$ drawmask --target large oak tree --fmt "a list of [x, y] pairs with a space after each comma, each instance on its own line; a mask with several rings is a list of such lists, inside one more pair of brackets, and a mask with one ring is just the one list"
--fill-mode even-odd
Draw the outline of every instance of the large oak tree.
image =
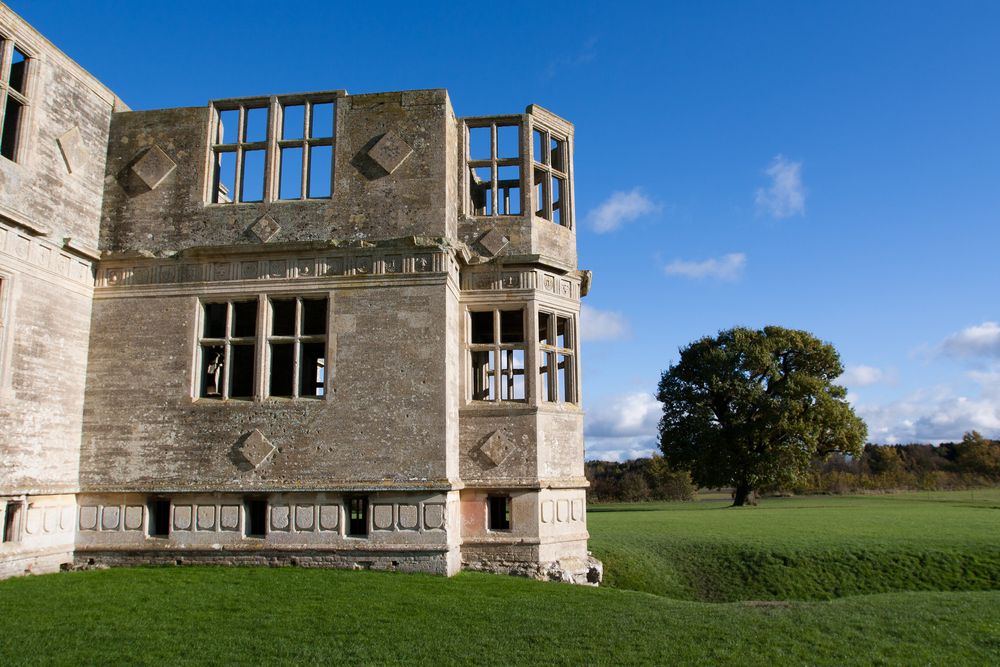
[[731, 486], [735, 489], [734, 506], [747, 503], [758, 489], [792, 483], [809, 468], [811, 462], [835, 452], [859, 454], [867, 434], [867, 427], [846, 402], [846, 390], [833, 382], [844, 370], [834, 347], [803, 331], [771, 326], [758, 330], [737, 327], [694, 342], [680, 351], [680, 360], [661, 375], [657, 398], [664, 404], [659, 429], [660, 444], [665, 458], [673, 466], [689, 469], [696, 484], [709, 487]]

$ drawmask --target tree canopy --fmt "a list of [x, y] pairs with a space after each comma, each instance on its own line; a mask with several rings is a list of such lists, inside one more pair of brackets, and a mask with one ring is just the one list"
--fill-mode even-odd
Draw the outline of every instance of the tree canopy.
[[864, 422], [854, 414], [846, 399], [846, 388], [832, 383], [844, 370], [834, 347], [803, 331], [770, 326], [761, 329], [735, 328], [695, 341], [680, 351], [680, 360], [661, 375], [657, 397], [664, 405], [659, 428], [660, 446], [666, 460], [673, 466], [690, 470], [696, 484], [710, 487], [731, 486], [735, 488], [734, 505], [742, 505], [752, 499], [754, 492], [765, 487], [790, 484], [807, 471], [812, 461], [835, 452], [859, 454], [868, 432]]

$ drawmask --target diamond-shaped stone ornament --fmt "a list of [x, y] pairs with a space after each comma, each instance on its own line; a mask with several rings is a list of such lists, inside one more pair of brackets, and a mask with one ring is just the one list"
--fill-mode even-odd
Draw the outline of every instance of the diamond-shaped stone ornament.
[[86, 165], [88, 157], [78, 127], [75, 126], [56, 139], [68, 170], [71, 173], [76, 172]]
[[260, 218], [250, 227], [250, 231], [262, 242], [266, 242], [273, 238], [281, 229], [277, 222], [267, 214]]
[[158, 186], [176, 169], [176, 164], [164, 151], [154, 144], [131, 167], [131, 171], [152, 191]]
[[237, 445], [236, 450], [241, 458], [256, 469], [263, 463], [277, 450], [263, 435], [258, 429], [255, 429], [244, 437], [241, 442]]
[[478, 240], [479, 245], [483, 247], [491, 256], [495, 256], [506, 247], [509, 242], [508, 238], [495, 229], [491, 229]]
[[413, 149], [394, 131], [390, 130], [383, 135], [368, 152], [368, 156], [373, 160], [389, 174], [393, 173], [413, 153]]
[[498, 430], [489, 436], [480, 448], [480, 452], [495, 466], [499, 465], [514, 451], [515, 445], [505, 435], [502, 431]]

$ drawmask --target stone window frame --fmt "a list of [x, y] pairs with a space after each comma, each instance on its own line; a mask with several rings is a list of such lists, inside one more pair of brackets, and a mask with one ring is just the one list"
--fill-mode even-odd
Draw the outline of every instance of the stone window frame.
[[[512, 304], [468, 305], [465, 314], [466, 327], [465, 346], [467, 350], [466, 358], [468, 363], [466, 400], [471, 404], [479, 405], [512, 404], [524, 405], [530, 402], [532, 395], [531, 387], [532, 383], [528, 378], [528, 371], [530, 363], [530, 343], [529, 320], [534, 311], [528, 304]], [[476, 398], [476, 364], [473, 356], [478, 353], [485, 353], [490, 356], [486, 368], [489, 368], [489, 361], [493, 364], [492, 378], [494, 393], [494, 398]], [[473, 329], [472, 318], [474, 313], [493, 312], [493, 343], [476, 343], [472, 341]], [[507, 343], [502, 342], [501, 325], [502, 312], [522, 312], [522, 341]], [[518, 375], [517, 370], [521, 371], [524, 398], [502, 398], [505, 387], [508, 392], [513, 392], [514, 378]], [[514, 354], [506, 355], [507, 369], [504, 369], [504, 353], [522, 351], [522, 366], [519, 370], [513, 365]]]
[[3, 510], [0, 515], [0, 544], [17, 544], [21, 542], [26, 522], [28, 505], [24, 496], [17, 497], [7, 497], [0, 500], [3, 506]]
[[12, 353], [13, 337], [12, 333], [13, 327], [14, 304], [15, 300], [12, 295], [15, 287], [15, 274], [0, 269], [0, 397], [3, 397], [8, 385], [8, 376], [7, 371]]
[[[464, 170], [466, 182], [464, 199], [467, 214], [474, 217], [487, 219], [516, 217], [525, 215], [527, 198], [525, 184], [525, 159], [524, 119], [521, 115], [505, 116], [473, 117], [464, 119], [464, 147], [465, 166]], [[517, 167], [519, 171], [518, 184], [517, 213], [509, 213], [510, 208], [509, 197], [503, 207], [504, 212], [500, 213], [501, 191], [500, 168]], [[476, 183], [475, 169], [489, 168], [491, 173], [490, 198], [488, 212], [477, 212], [473, 196], [473, 188]], [[471, 133], [474, 129], [490, 128], [490, 158], [474, 158], [471, 153], [472, 149]], [[499, 127], [516, 127], [518, 151], [515, 157], [500, 156]]]
[[[210, 104], [209, 139], [209, 159], [206, 171], [206, 200], [210, 205], [269, 204], [302, 201], [324, 202], [332, 199], [335, 188], [336, 145], [339, 132], [337, 113], [341, 98], [346, 95], [346, 91], [326, 91], [316, 93], [214, 100]], [[302, 148], [300, 190], [298, 198], [281, 198], [280, 187], [282, 150]], [[313, 148], [330, 146], [330, 179], [328, 195], [309, 197], [310, 173], [310, 153]], [[264, 151], [262, 199], [243, 200], [244, 155], [251, 151]], [[312, 137], [312, 107], [332, 103], [332, 134], [327, 137]], [[304, 106], [302, 138], [289, 139], [282, 138], [285, 107]], [[248, 110], [267, 109], [266, 136], [262, 141], [246, 141], [246, 123]], [[235, 157], [233, 191], [228, 199], [220, 200], [220, 156], [232, 153]], [[237, 110], [238, 118], [235, 142], [223, 142], [221, 118], [222, 113]]]
[[[513, 530], [513, 501], [512, 496], [508, 493], [489, 493], [486, 499], [486, 520], [485, 524], [488, 532], [493, 533], [511, 533]], [[504, 501], [503, 518], [497, 517], [495, 522], [494, 510], [498, 509], [497, 501]]]
[[[542, 123], [533, 122], [531, 129], [531, 187], [534, 216], [544, 219], [564, 227], [573, 228], [573, 221], [569, 193], [571, 184], [570, 173], [570, 141], [568, 136], [553, 129]], [[558, 168], [553, 157], [553, 142], [559, 144], [562, 168]], [[559, 206], [555, 208], [554, 193], [554, 186], [557, 182], [561, 183]], [[535, 135], [539, 135], [540, 155], [536, 154]], [[559, 213], [559, 220], [555, 219], [556, 209]]]
[[[578, 355], [578, 319], [576, 314], [540, 304], [536, 311], [537, 327], [537, 339], [535, 343], [537, 354], [537, 365], [538, 399], [539, 405], [554, 403], [579, 404]], [[565, 358], [563, 363], [569, 365], [565, 372], [566, 384], [566, 400], [561, 399], [559, 391], [559, 357]], [[558, 319], [564, 319], [567, 324], [565, 346], [558, 345]], [[546, 340], [550, 342], [543, 343], [541, 321], [544, 316], [547, 320]]]
[[[316, 401], [330, 399], [333, 377], [331, 360], [335, 353], [332, 331], [333, 292], [329, 291], [277, 291], [251, 294], [207, 295], [196, 299], [196, 315], [194, 319], [194, 345], [191, 391], [192, 400], [197, 403], [212, 404], [235, 402], [292, 401]], [[326, 300], [325, 334], [277, 336], [271, 334], [273, 329], [272, 300], [297, 299], [296, 318], [302, 317], [298, 303], [303, 300]], [[294, 367], [293, 396], [271, 396], [269, 392], [271, 365], [271, 343], [276, 340], [283, 343], [292, 342], [296, 345]], [[325, 351], [322, 395], [300, 395], [299, 343], [323, 342]], [[230, 357], [230, 350], [233, 345], [254, 345], [253, 384], [252, 395], [235, 397], [230, 396], [230, 371], [227, 367]], [[222, 379], [223, 384], [218, 396], [201, 396], [205, 378], [205, 348], [224, 346]], [[253, 336], [233, 336], [233, 304], [253, 301], [257, 304], [255, 328]], [[227, 303], [225, 337], [205, 337], [206, 305]], [[301, 323], [296, 321], [296, 332]]]
[[[31, 87], [36, 60], [30, 48], [26, 48], [22, 41], [0, 33], [0, 135], [6, 130], [8, 101], [12, 100], [21, 107], [14, 131], [13, 147], [9, 156], [0, 152], [0, 158], [16, 163], [23, 162], [25, 140], [27, 129], [30, 125], [28, 117], [31, 109]], [[15, 49], [23, 56], [25, 64], [20, 91], [10, 86], [9, 78]]]

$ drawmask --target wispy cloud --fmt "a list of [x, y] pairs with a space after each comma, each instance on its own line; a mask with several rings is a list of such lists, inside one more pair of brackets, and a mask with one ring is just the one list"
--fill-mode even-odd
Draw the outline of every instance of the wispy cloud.
[[745, 253], [730, 253], [717, 258], [711, 258], [699, 261], [675, 260], [664, 267], [664, 271], [669, 275], [673, 275], [695, 279], [703, 279], [708, 278], [726, 281], [735, 281], [741, 277], [747, 261]]
[[841, 377], [837, 379], [838, 383], [851, 387], [861, 387], [877, 384], [885, 379], [887, 374], [881, 369], [876, 367], [865, 365], [854, 365], [852, 366], [847, 366]]
[[629, 326], [625, 317], [619, 312], [601, 310], [585, 304], [581, 306], [581, 335], [584, 341], [613, 340], [627, 337], [629, 333]]
[[580, 48], [573, 52], [561, 55], [548, 61], [542, 73], [542, 80], [553, 79], [558, 73], [566, 69], [578, 67], [592, 62], [597, 58], [596, 46], [598, 42], [598, 38], [594, 36], [583, 42]]
[[758, 188], [755, 194], [755, 204], [758, 215], [768, 215], [776, 219], [781, 219], [804, 214], [805, 210], [805, 199], [806, 195], [801, 176], [802, 162], [794, 162], [779, 154], [772, 161], [764, 173], [770, 178], [770, 185], [766, 188]]
[[593, 230], [598, 233], [604, 233], [616, 230], [625, 224], [641, 217], [658, 211], [661, 207], [644, 194], [640, 188], [635, 188], [627, 192], [623, 191], [615, 192], [595, 209], [588, 214], [588, 220]]
[[658, 422], [662, 412], [661, 405], [651, 393], [635, 392], [613, 397], [588, 410], [585, 419], [585, 434], [586, 458], [592, 459], [620, 461], [640, 457], [647, 457], [658, 450], [657, 437]]
[[1000, 385], [994, 377], [991, 381], [980, 383], [979, 391], [971, 395], [956, 394], [949, 387], [937, 387], [927, 390], [920, 390], [900, 400], [880, 405], [855, 404], [855, 409], [868, 425], [870, 439], [875, 442], [891, 444], [910, 442], [927, 442], [958, 441], [968, 430], [978, 430], [988, 437], [1000, 437]]
[[997, 322], [988, 321], [981, 324], [968, 327], [949, 336], [941, 343], [941, 348], [944, 353], [957, 357], [1000, 357], [1000, 326]]

